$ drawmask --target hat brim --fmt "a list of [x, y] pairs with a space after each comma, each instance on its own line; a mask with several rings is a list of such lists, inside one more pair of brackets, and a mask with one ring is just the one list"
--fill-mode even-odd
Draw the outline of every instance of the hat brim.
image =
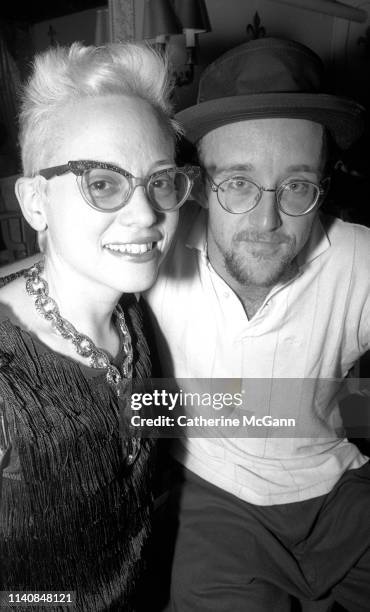
[[185, 128], [185, 136], [194, 144], [209, 132], [227, 124], [254, 119], [273, 118], [293, 118], [304, 119], [319, 123], [327, 127], [340, 149], [347, 149], [361, 136], [365, 127], [365, 110], [361, 105], [350, 99], [325, 94], [285, 93], [272, 93], [268, 94], [252, 94], [215, 99], [203, 102], [176, 113], [176, 120]]

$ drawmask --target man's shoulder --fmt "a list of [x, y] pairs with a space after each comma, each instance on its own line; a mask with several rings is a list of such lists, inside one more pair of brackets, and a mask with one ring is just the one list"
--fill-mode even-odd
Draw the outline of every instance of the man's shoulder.
[[[370, 255], [370, 228], [366, 226], [350, 222], [344, 221], [339, 218], [326, 215], [322, 215], [321, 220], [324, 228], [327, 234], [332, 249], [339, 249], [343, 252], [352, 252], [355, 257]], [[369, 266], [369, 259], [363, 262]]]

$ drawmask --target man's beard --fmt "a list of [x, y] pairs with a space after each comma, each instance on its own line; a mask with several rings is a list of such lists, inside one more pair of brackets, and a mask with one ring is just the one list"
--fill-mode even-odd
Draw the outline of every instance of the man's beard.
[[[274, 286], [279, 282], [286, 282], [296, 274], [298, 268], [295, 257], [295, 248], [296, 244], [293, 238], [283, 236], [276, 239], [272, 239], [268, 236], [266, 241], [277, 245], [277, 251], [270, 253], [258, 248], [258, 241], [263, 241], [265, 237], [262, 235], [255, 235], [250, 232], [240, 232], [234, 236], [232, 243], [243, 246], [243, 242], [249, 242], [244, 251], [242, 247], [231, 249], [224, 254], [224, 263], [227, 271], [241, 286], [252, 286], [264, 288], [270, 288]], [[280, 244], [287, 245], [281, 253], [278, 249]], [[255, 240], [257, 245], [254, 253], [253, 251], [253, 243]]]

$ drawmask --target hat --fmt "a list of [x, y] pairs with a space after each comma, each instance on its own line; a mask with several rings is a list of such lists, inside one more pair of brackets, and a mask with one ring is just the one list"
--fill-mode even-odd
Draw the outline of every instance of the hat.
[[205, 69], [200, 79], [197, 104], [177, 113], [176, 118], [185, 128], [186, 136], [194, 144], [207, 133], [221, 126], [250, 119], [269, 118], [292, 118], [305, 119], [320, 123], [328, 128], [337, 144], [342, 149], [347, 148], [359, 138], [365, 127], [365, 109], [353, 100], [324, 93], [324, 67], [320, 58], [309, 48], [295, 41], [272, 38], [261, 38], [240, 45], [230, 50], [217, 59]]

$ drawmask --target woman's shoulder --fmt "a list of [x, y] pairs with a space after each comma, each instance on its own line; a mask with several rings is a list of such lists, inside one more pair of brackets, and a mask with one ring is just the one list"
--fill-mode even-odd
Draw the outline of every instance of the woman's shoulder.
[[[12, 318], [12, 312], [11, 307], [7, 304], [1, 303], [0, 301], [0, 324], [5, 321], [7, 320], [11, 320]], [[1, 292], [0, 294], [0, 300], [1, 298]]]
[[20, 356], [17, 362], [24, 367], [28, 366], [28, 353], [25, 349], [25, 334], [27, 335], [30, 329], [31, 316], [34, 316], [30, 307], [25, 288], [25, 282], [23, 276], [18, 276], [7, 283], [0, 288], [0, 356], [12, 356], [12, 364], [16, 355]]
[[0, 288], [6, 286], [13, 281], [21, 277], [23, 277], [25, 270], [26, 269], [22, 269], [22, 270], [17, 271], [0, 277]]
[[39, 253], [35, 253], [35, 254], [26, 258], [19, 260], [13, 262], [0, 267], [0, 287], [4, 278], [5, 282], [6, 282], [18, 276], [23, 275], [24, 270], [29, 268], [37, 261], [43, 256]]
[[25, 283], [24, 274], [33, 262], [33, 257], [0, 268], [0, 321], [7, 319], [13, 320], [17, 323], [21, 320], [24, 313], [24, 309], [26, 301]]
[[[0, 279], [0, 321], [9, 320], [16, 324], [20, 322], [22, 318], [22, 312], [24, 316], [26, 301], [26, 294], [24, 288], [24, 281], [23, 274], [17, 273], [10, 278]], [[5, 280], [7, 282], [1, 282]]]

